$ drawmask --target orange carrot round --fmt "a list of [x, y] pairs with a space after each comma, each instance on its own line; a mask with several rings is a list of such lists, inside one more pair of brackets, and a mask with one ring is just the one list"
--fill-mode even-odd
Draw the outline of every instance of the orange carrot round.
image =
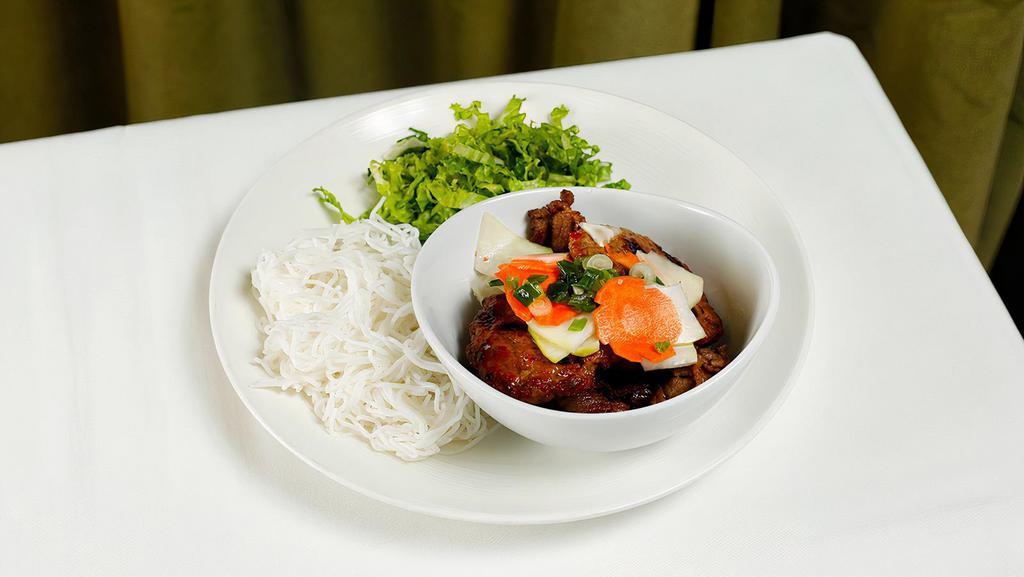
[[595, 302], [600, 305], [593, 313], [596, 332], [600, 341], [611, 346], [614, 353], [628, 360], [638, 362], [643, 359], [658, 362], [675, 355], [671, 346], [664, 346], [673, 343], [681, 331], [681, 324], [671, 299], [659, 290], [647, 287], [642, 279], [631, 277], [616, 277], [605, 283], [595, 296]]

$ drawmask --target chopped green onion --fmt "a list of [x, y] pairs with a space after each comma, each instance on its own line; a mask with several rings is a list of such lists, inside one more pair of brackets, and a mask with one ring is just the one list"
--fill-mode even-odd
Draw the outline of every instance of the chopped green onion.
[[563, 302], [567, 300], [571, 291], [571, 287], [563, 282], [557, 281], [548, 286], [547, 291], [547, 295], [552, 302]]
[[[556, 281], [547, 286], [547, 295], [551, 302], [566, 304], [580, 312], [590, 312], [598, 306], [593, 300], [595, 295], [602, 287], [606, 281], [619, 275], [611, 268], [603, 269], [584, 265], [590, 263], [593, 258], [597, 256], [606, 257], [606, 255], [592, 255], [575, 261], [559, 261], [557, 265], [559, 269], [559, 275]], [[597, 264], [602, 265], [599, 258]]]
[[662, 353], [666, 351], [671, 347], [671, 343], [667, 341], [663, 341], [659, 342], [656, 342], [654, 345], [655, 350], [659, 353]]
[[532, 283], [538, 285], [544, 282], [549, 277], [546, 275], [531, 275], [527, 280], [528, 283]]
[[579, 275], [583, 273], [583, 267], [579, 264], [575, 262], [567, 260], [562, 260], [557, 263], [561, 276], [568, 278]]
[[525, 306], [529, 306], [535, 299], [543, 294], [541, 290], [534, 284], [530, 283], [526, 283], [513, 291], [513, 296], [521, 303]]
[[514, 291], [518, 288], [519, 284], [519, 279], [516, 277], [510, 277], [506, 279], [506, 287], [510, 290]]
[[584, 312], [592, 312], [597, 306], [592, 297], [587, 295], [574, 295], [567, 300], [566, 304], [579, 311]]
[[503, 286], [503, 282], [499, 279], [493, 279], [487, 284], [492, 287], [501, 287]]
[[605, 254], [598, 253], [584, 258], [582, 262], [583, 267], [601, 270], [608, 270], [613, 268], [614, 264], [611, 258]]
[[665, 283], [659, 278], [661, 277], [656, 277], [655, 280], [655, 284], [662, 285], [660, 286], [665, 286]]
[[569, 332], [580, 332], [586, 327], [587, 323], [587, 319], [584, 317], [580, 317], [573, 320], [570, 324], [568, 328]]
[[593, 270], [586, 270], [580, 278], [578, 282], [573, 284], [587, 291], [595, 289], [594, 285], [599, 280], [600, 274]]
[[641, 262], [636, 264], [635, 264], [630, 268], [629, 275], [636, 278], [641, 278], [648, 284], [653, 284], [657, 277], [652, 267], [648, 264]]

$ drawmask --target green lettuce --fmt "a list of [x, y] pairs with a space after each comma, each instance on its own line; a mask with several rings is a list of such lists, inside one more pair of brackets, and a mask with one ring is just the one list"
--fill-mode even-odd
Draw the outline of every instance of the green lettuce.
[[[425, 240], [440, 225], [459, 210], [475, 203], [507, 192], [551, 186], [602, 186], [629, 190], [630, 185], [625, 179], [611, 182], [612, 166], [595, 158], [601, 149], [579, 136], [579, 128], [575, 125], [564, 127], [563, 121], [570, 111], [562, 105], [551, 110], [548, 122], [537, 125], [527, 120], [520, 107], [525, 99], [513, 97], [495, 118], [482, 111], [479, 100], [466, 106], [456, 103], [450, 106], [458, 123], [452, 133], [442, 137], [431, 137], [421, 130], [410, 128], [411, 134], [397, 142], [390, 159], [370, 161], [366, 179], [383, 199], [379, 213], [385, 220], [394, 223], [410, 223], [420, 231], [421, 240]], [[351, 218], [333, 195], [321, 187], [316, 189], [320, 202], [335, 209], [340, 219], [349, 222]]]

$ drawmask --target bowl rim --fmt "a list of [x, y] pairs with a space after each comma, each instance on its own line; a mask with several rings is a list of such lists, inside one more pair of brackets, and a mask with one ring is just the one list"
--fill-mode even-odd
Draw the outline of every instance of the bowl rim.
[[[425, 321], [421, 312], [425, 295], [417, 289], [422, 283], [417, 281], [425, 274], [422, 256], [430, 244], [430, 237], [424, 244], [413, 268], [411, 287], [411, 298], [415, 317], [427, 342], [447, 371], [455, 384], [465, 389], [467, 383], [489, 397], [514, 406], [519, 410], [545, 418], [556, 418], [571, 421], [616, 421], [633, 419], [640, 415], [653, 415], [673, 409], [677, 405], [707, 394], [728, 375], [742, 370], [757, 353], [775, 320], [780, 301], [778, 272], [773, 258], [758, 238], [745, 227], [734, 220], [714, 210], [676, 198], [640, 191], [578, 186], [560, 186], [521, 190], [503, 194], [472, 205], [473, 210], [507, 202], [510, 198], [531, 195], [538, 196], [570, 189], [574, 194], [605, 196], [625, 199], [635, 194], [653, 202], [660, 202], [700, 214], [730, 228], [750, 241], [765, 264], [769, 275], [767, 308], [761, 321], [742, 350], [720, 371], [699, 386], [660, 403], [619, 412], [601, 413], [577, 413], [552, 409], [524, 402], [497, 390], [474, 374], [444, 347], [431, 325]], [[454, 229], [455, 224], [467, 219], [475, 211], [463, 210], [450, 217], [435, 230], [431, 237]]]

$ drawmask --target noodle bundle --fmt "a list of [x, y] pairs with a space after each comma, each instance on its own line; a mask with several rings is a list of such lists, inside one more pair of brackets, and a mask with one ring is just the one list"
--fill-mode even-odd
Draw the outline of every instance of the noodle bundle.
[[410, 224], [390, 224], [374, 213], [369, 218], [312, 232], [308, 236], [294, 240], [282, 252], [263, 252], [252, 272], [252, 284], [265, 315], [259, 324], [265, 340], [257, 361], [271, 377], [256, 385], [300, 392], [309, 398], [313, 411], [329, 432], [346, 432], [365, 439], [373, 449], [392, 453], [404, 460], [417, 460], [442, 452], [466, 449], [483, 437], [489, 427], [485, 416], [466, 394], [454, 385], [428, 346], [414, 316], [411, 301], [411, 271], [420, 248], [419, 231]]

